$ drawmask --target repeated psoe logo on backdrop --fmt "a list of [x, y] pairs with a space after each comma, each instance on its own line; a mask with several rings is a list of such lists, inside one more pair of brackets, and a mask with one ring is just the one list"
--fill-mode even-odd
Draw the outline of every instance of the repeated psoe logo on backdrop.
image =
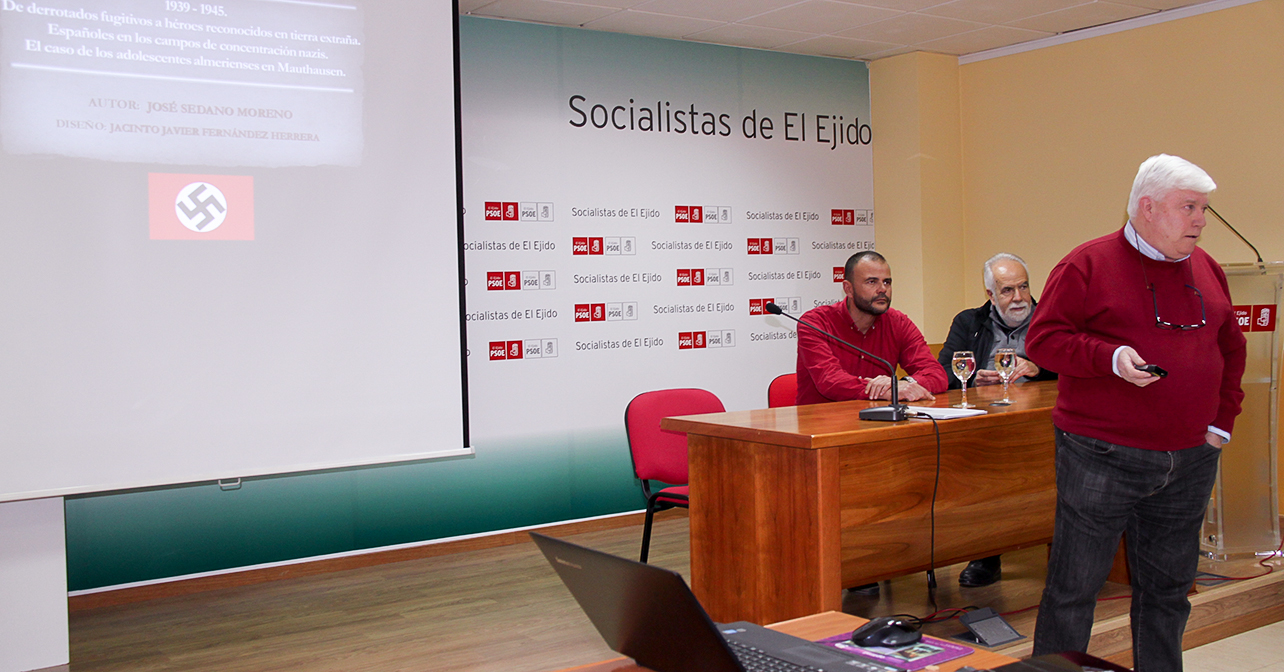
[[799, 255], [801, 247], [799, 239], [794, 237], [787, 238], [747, 238], [747, 250], [749, 255]]
[[574, 304], [573, 316], [575, 322], [604, 322], [638, 320], [638, 302], [613, 302], [608, 303]]
[[846, 225], [869, 226], [873, 224], [873, 210], [837, 209], [831, 209], [831, 225], [840, 226]]
[[487, 271], [486, 290], [491, 291], [540, 290], [556, 289], [556, 272], [552, 270], [545, 270], [541, 271]]
[[678, 349], [682, 350], [735, 347], [735, 330], [718, 330], [716, 331], [695, 331], [678, 333]]
[[832, 267], [833, 277], [833, 282], [840, 283], [844, 281], [845, 267], [841, 266]]
[[730, 224], [732, 217], [732, 210], [730, 206], [713, 206], [675, 205], [675, 223], [688, 224]]
[[728, 268], [711, 268], [707, 269], [677, 269], [676, 274], [677, 287], [708, 286], [728, 286], [733, 285], [734, 275], [734, 269]]
[[539, 222], [554, 222], [554, 204], [550, 202], [498, 202], [486, 201], [484, 205], [484, 220], [489, 221], [516, 221]]
[[573, 237], [571, 248], [573, 255], [590, 255], [594, 256], [603, 255], [609, 256], [620, 255], [636, 255], [636, 237]]
[[489, 360], [497, 361], [556, 358], [558, 354], [557, 339], [525, 339], [527, 340], [489, 341]]
[[153, 240], [254, 240], [254, 197], [252, 176], [205, 175], [182, 174], [148, 173], [149, 211], [149, 238]]
[[1277, 306], [1269, 305], [1243, 305], [1233, 306], [1234, 317], [1242, 332], [1275, 331]]
[[774, 303], [786, 312], [792, 314], [796, 314], [802, 312], [802, 301], [801, 297], [778, 297], [776, 298], [761, 298], [749, 300], [749, 314], [752, 316], [767, 314], [765, 307], [767, 303]]

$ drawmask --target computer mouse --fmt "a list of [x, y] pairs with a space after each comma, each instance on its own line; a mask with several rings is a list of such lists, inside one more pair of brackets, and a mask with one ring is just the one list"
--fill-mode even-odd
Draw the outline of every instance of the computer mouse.
[[893, 648], [916, 643], [921, 640], [921, 634], [915, 626], [897, 617], [880, 617], [872, 620], [854, 631], [851, 638], [852, 643], [864, 647], [882, 647]]

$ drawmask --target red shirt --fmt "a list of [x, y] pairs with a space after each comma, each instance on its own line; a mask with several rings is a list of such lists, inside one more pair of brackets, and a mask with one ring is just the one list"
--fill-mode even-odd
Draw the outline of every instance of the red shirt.
[[[1031, 358], [1059, 373], [1058, 398], [1053, 413], [1054, 424], [1066, 431], [1129, 447], [1157, 450], [1176, 450], [1202, 445], [1209, 425], [1230, 432], [1244, 396], [1240, 384], [1245, 367], [1246, 341], [1234, 319], [1226, 277], [1218, 264], [1198, 247], [1187, 261], [1173, 262], [1146, 259], [1125, 238], [1121, 231], [1082, 244], [1063, 259], [1051, 273], [1029, 329], [1026, 346]], [[1141, 389], [1112, 373], [1114, 351], [1122, 345], [1132, 346], [1146, 362], [1165, 368], [1170, 375]], [[1155, 302], [1163, 320], [1175, 324], [1197, 324], [1201, 319], [1200, 303], [1188, 283], [1202, 294], [1206, 327], [1183, 331], [1157, 328], [1155, 320]], [[1154, 300], [1146, 282], [1155, 286]]]
[[[893, 365], [902, 367], [930, 392], [937, 394], [946, 392], [948, 379], [942, 366], [933, 358], [921, 332], [904, 313], [891, 308], [875, 318], [873, 326], [864, 335], [856, 329], [845, 300], [812, 309], [803, 315], [802, 320], [887, 360]], [[797, 385], [796, 403], [800, 405], [869, 398], [865, 393], [866, 379], [882, 375], [892, 375], [879, 363], [803, 325], [798, 326]]]

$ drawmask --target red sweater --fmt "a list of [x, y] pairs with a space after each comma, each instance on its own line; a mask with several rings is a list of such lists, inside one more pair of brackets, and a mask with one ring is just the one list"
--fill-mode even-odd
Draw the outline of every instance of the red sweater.
[[[935, 395], [947, 390], [946, 372], [932, 356], [920, 331], [904, 313], [890, 308], [876, 319], [868, 333], [862, 334], [856, 329], [846, 306], [846, 300], [832, 304], [819, 306], [805, 313], [801, 319], [889, 361], [894, 366], [901, 366], [922, 385]], [[797, 387], [796, 403], [800, 405], [868, 398], [865, 392], [865, 379], [889, 374], [882, 365], [842, 345], [806, 326], [798, 325]]]
[[[1206, 252], [1197, 248], [1188, 260], [1176, 263], [1145, 258], [1125, 238], [1122, 230], [1078, 246], [1052, 270], [1028, 333], [1026, 347], [1032, 359], [1059, 372], [1059, 396], [1052, 416], [1055, 424], [1065, 431], [1135, 448], [1172, 451], [1202, 445], [1209, 425], [1231, 433], [1243, 396], [1240, 384], [1245, 366], [1246, 341], [1234, 319], [1226, 278], [1221, 268]], [[1114, 351], [1122, 345], [1132, 346], [1144, 360], [1168, 370], [1169, 376], [1140, 389], [1112, 373]], [[1162, 329], [1155, 324], [1155, 306], [1145, 281], [1153, 283], [1160, 317], [1173, 324], [1197, 324], [1200, 319], [1199, 301], [1187, 283], [1202, 292], [1207, 326], [1189, 331]]]

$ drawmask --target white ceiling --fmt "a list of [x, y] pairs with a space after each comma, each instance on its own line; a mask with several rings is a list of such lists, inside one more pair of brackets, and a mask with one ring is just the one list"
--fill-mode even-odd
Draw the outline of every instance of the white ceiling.
[[797, 53], [853, 59], [871, 60], [913, 51], [965, 55], [1186, 6], [1201, 4], [1206, 0], [656, 0], [459, 0], [460, 13], [464, 14]]

